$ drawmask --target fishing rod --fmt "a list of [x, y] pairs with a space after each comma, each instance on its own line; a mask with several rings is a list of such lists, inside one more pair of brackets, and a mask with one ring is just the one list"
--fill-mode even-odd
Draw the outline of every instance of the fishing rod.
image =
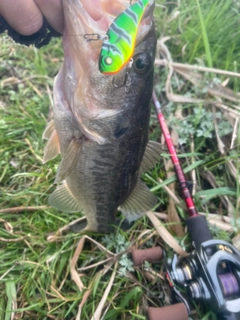
[[171, 136], [161, 109], [161, 105], [156, 95], [155, 91], [153, 91], [152, 97], [156, 110], [159, 123], [172, 161], [176, 174], [178, 180], [181, 188], [182, 196], [186, 204], [189, 217], [186, 221], [188, 228], [189, 233], [197, 248], [201, 245], [202, 242], [213, 239], [212, 237], [207, 224], [206, 217], [198, 214], [197, 210], [192, 197], [180, 163], [174, 146], [172, 141]]
[[158, 262], [163, 258], [166, 278], [171, 289], [174, 303], [173, 305], [162, 307], [149, 307], [147, 312], [149, 320], [187, 320], [191, 312], [191, 306], [189, 301], [199, 302], [207, 304], [209, 309], [216, 314], [218, 320], [240, 320], [240, 252], [233, 246], [225, 241], [213, 239], [207, 224], [206, 217], [199, 215], [196, 208], [179, 161], [163, 114], [161, 109], [161, 105], [154, 91], [152, 96], [155, 106], [159, 123], [166, 142], [169, 153], [174, 166], [177, 178], [180, 184], [183, 198], [186, 204], [189, 217], [185, 221], [193, 244], [194, 250], [187, 256], [183, 257], [175, 255], [171, 259], [167, 257], [166, 253], [159, 247], [142, 250], [133, 250], [132, 255], [133, 262], [137, 266], [142, 265], [144, 261], [153, 262]]

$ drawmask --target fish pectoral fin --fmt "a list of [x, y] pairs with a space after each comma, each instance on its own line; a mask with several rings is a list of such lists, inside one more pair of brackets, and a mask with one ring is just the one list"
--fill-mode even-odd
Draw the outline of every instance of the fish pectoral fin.
[[58, 168], [56, 176], [54, 183], [59, 183], [64, 180], [66, 179], [66, 178], [70, 173], [74, 167], [77, 161], [82, 147], [82, 143], [81, 140], [72, 139], [66, 151], [63, 156]]
[[79, 204], [72, 193], [67, 184], [64, 180], [63, 184], [59, 185], [56, 189], [50, 196], [48, 200], [50, 205], [63, 212], [70, 213], [78, 212], [82, 210]]
[[51, 120], [47, 125], [47, 126], [44, 131], [42, 135], [42, 139], [44, 139], [49, 140], [52, 134], [55, 129], [54, 122], [54, 120]]
[[60, 148], [59, 139], [56, 130], [54, 129], [50, 137], [44, 150], [43, 164], [49, 161], [50, 160], [54, 159], [60, 152]]
[[97, 132], [93, 130], [89, 129], [85, 122], [78, 113], [75, 112], [75, 116], [78, 122], [79, 127], [80, 127], [82, 133], [90, 140], [96, 142], [101, 145], [107, 143], [108, 140], [104, 137], [102, 136]]
[[110, 117], [113, 117], [121, 112], [121, 110], [111, 109], [103, 109], [105, 110], [98, 111], [97, 115], [93, 118], [96, 119], [102, 119]]
[[159, 162], [160, 156], [160, 155], [164, 150], [163, 146], [160, 143], [153, 141], [150, 140], [147, 145], [145, 151], [140, 167], [139, 174], [141, 175], [145, 173], [147, 171], [152, 168]]
[[157, 198], [154, 194], [150, 192], [149, 188], [148, 188], [139, 178], [135, 187], [130, 195], [127, 199], [120, 207], [120, 209], [127, 220], [130, 222], [139, 218], [154, 207], [157, 203]]

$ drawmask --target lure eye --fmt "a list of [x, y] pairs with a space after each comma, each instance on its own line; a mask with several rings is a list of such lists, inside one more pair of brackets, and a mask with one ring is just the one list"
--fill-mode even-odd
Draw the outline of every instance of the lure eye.
[[111, 57], [107, 56], [108, 57], [105, 57], [104, 61], [106, 65], [111, 65], [113, 61]]
[[134, 57], [134, 60], [133, 67], [136, 73], [140, 74], [140, 75], [144, 74], [149, 71], [152, 67], [152, 60], [149, 54], [145, 53], [141, 53]]

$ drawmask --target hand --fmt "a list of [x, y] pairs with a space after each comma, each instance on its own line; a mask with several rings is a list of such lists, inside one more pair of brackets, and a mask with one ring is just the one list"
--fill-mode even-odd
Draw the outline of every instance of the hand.
[[2, 15], [11, 27], [16, 31], [22, 35], [27, 36], [31, 35], [37, 32], [42, 27], [43, 21], [43, 16], [46, 18], [50, 26], [60, 33], [64, 32], [63, 31], [63, 15], [62, 0], [0, 0], [0, 15]]

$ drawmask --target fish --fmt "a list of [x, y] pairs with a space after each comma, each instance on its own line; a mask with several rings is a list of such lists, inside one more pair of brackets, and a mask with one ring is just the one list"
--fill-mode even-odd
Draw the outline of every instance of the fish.
[[45, 148], [43, 161], [44, 163], [54, 158], [60, 153], [61, 161], [58, 167], [55, 180], [57, 187], [49, 197], [50, 205], [65, 213], [84, 212], [87, 223], [76, 226], [75, 230], [82, 232], [89, 231], [101, 233], [110, 233], [120, 222], [115, 218], [119, 209], [128, 223], [138, 219], [157, 204], [158, 200], [141, 179], [141, 175], [155, 165], [159, 160], [162, 149], [160, 143], [148, 140], [148, 134], [150, 114], [150, 103], [153, 86], [154, 63], [156, 46], [156, 36], [153, 18], [154, 0], [150, 0], [148, 5], [149, 9], [144, 13], [138, 28], [133, 56], [132, 68], [123, 67], [121, 71], [114, 75], [104, 75], [99, 71], [98, 62], [102, 44], [102, 40], [92, 41], [86, 40], [86, 35], [96, 34], [104, 35], [116, 17], [126, 10], [130, 5], [129, 1], [121, 0], [70, 0], [63, 1], [64, 19], [63, 47], [64, 51], [64, 62], [54, 81], [53, 98], [53, 120], [48, 125], [43, 134], [43, 138], [48, 140]]
[[114, 19], [109, 28], [106, 34], [106, 36], [103, 42], [100, 54], [99, 63], [99, 70], [104, 74], [114, 74], [118, 72], [128, 63], [132, 56], [134, 51], [136, 40], [137, 32], [142, 18], [151, 0], [140, 0], [130, 6]]

